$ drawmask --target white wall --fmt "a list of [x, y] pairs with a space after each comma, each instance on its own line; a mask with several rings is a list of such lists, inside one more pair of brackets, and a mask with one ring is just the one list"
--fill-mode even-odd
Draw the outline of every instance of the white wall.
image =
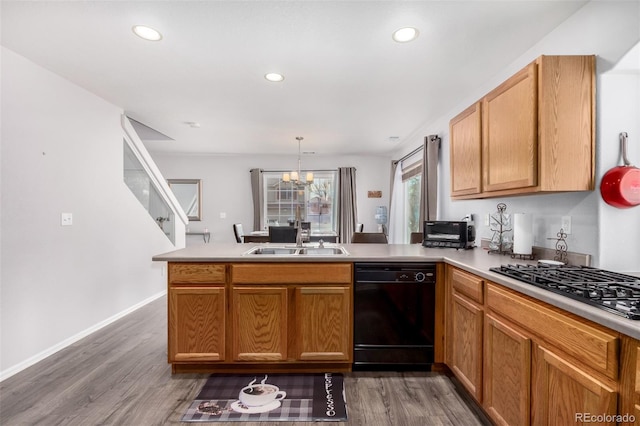
[[[638, 43], [626, 57], [612, 70], [601, 75], [599, 81], [600, 87], [598, 119], [598, 131], [600, 143], [597, 150], [599, 183], [602, 177], [610, 168], [623, 164], [620, 153], [619, 133], [625, 131], [629, 134], [627, 157], [632, 164], [640, 168], [640, 43]], [[615, 208], [599, 200], [598, 205], [600, 250], [599, 257], [601, 266], [606, 269], [626, 271], [640, 271], [640, 206], [626, 209]], [[624, 59], [631, 59], [626, 65]]]
[[[120, 122], [122, 110], [3, 47], [1, 51], [2, 87], [1, 221], [0, 346], [0, 378], [5, 378], [43, 358], [165, 291], [164, 265], [151, 262], [152, 255], [172, 250], [173, 246], [123, 183], [123, 140]], [[59, 220], [62, 212], [73, 213], [73, 225], [62, 227]]]
[[[597, 54], [597, 106], [596, 139], [597, 153], [596, 188], [605, 170], [615, 164], [615, 159], [606, 157], [604, 153], [617, 150], [617, 136], [620, 131], [628, 131], [631, 137], [636, 134], [635, 141], [640, 140], [638, 129], [639, 103], [637, 75], [624, 77], [604, 75], [640, 40], [640, 2], [616, 1], [591, 1], [540, 41], [507, 68], [473, 92], [455, 108], [414, 132], [416, 140], [408, 141], [393, 157], [397, 158], [419, 145], [424, 135], [439, 134], [442, 138], [439, 177], [439, 220], [458, 220], [468, 213], [475, 214], [479, 237], [491, 237], [491, 232], [483, 222], [484, 214], [495, 212], [497, 202], [506, 202], [509, 212], [526, 212], [534, 215], [534, 245], [552, 247], [556, 242], [551, 240], [560, 228], [561, 216], [572, 216], [572, 233], [567, 239], [569, 251], [592, 254], [594, 266], [621, 271], [640, 271], [640, 224], [640, 206], [623, 212], [605, 205], [598, 190], [591, 192], [505, 197], [486, 200], [472, 200], [454, 201], [450, 200], [449, 133], [449, 120], [540, 55], [566, 54], [570, 55]], [[631, 162], [640, 163], [636, 150]]]
[[[200, 231], [207, 227], [211, 233], [211, 243], [235, 241], [232, 229], [233, 223], [242, 223], [246, 232], [252, 230], [253, 222], [253, 207], [251, 195], [250, 168], [260, 168], [267, 170], [288, 170], [297, 167], [297, 156], [244, 155], [240, 156], [226, 155], [182, 155], [150, 152], [161, 173], [168, 179], [202, 179], [203, 218], [201, 222], [192, 221], [188, 224], [191, 231]], [[391, 157], [367, 156], [302, 156], [302, 169], [334, 170], [340, 167], [355, 167], [358, 211], [358, 220], [364, 224], [364, 230], [372, 231], [378, 228], [374, 218], [375, 208], [380, 205], [388, 206], [390, 178], [389, 179]], [[201, 236], [189, 236], [187, 245], [204, 244]], [[367, 198], [368, 190], [381, 190], [383, 198]], [[225, 219], [220, 218], [221, 211], [227, 214]]]

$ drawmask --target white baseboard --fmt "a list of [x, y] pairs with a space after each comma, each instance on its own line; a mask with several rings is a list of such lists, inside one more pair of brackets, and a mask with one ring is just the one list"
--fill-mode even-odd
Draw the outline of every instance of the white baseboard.
[[118, 320], [140, 308], [167, 294], [167, 290], [164, 290], [102, 321], [89, 328], [84, 330], [33, 356], [20, 363], [0, 372], [0, 382], [35, 364], [40, 361], [69, 346], [85, 337]]

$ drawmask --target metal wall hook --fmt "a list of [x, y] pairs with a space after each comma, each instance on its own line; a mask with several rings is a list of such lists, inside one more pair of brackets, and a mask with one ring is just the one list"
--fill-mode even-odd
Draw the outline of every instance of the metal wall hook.
[[627, 155], [627, 140], [628, 136], [627, 132], [621, 132], [619, 136], [621, 147], [622, 156], [623, 162], [625, 166], [631, 166], [631, 162], [628, 160]]

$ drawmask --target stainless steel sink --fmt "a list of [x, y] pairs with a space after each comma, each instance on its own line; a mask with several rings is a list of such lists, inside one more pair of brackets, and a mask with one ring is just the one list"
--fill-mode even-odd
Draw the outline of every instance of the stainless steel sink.
[[245, 254], [262, 255], [296, 255], [298, 251], [298, 248], [275, 247], [254, 247]]
[[349, 254], [343, 247], [337, 246], [326, 247], [310, 246], [297, 247], [293, 246], [255, 246], [243, 254], [246, 255], [264, 255], [287, 256], [297, 256], [301, 255], [308, 256], [345, 256]]
[[308, 255], [346, 255], [348, 254], [343, 247], [322, 247], [324, 248], [316, 247], [310, 247], [306, 248], [301, 248], [299, 254]]

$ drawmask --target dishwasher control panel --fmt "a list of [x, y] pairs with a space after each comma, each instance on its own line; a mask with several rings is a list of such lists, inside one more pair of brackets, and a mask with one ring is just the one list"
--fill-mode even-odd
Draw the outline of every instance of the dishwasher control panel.
[[359, 263], [355, 265], [355, 282], [407, 282], [430, 283], [435, 283], [436, 277], [435, 264], [412, 264], [407, 263], [391, 264], [369, 263]]

